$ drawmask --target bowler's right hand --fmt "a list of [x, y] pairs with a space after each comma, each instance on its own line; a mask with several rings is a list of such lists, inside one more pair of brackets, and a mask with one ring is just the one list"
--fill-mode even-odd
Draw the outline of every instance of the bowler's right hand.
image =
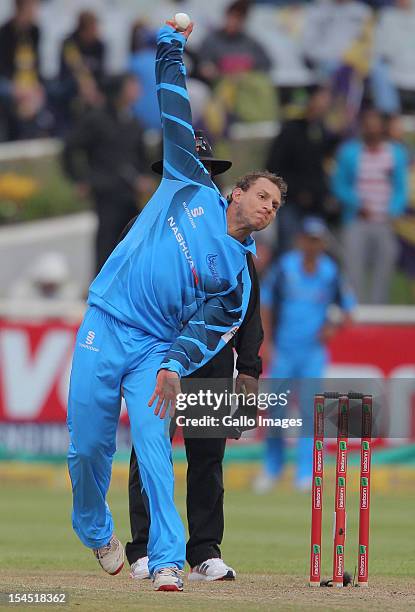
[[164, 369], [160, 369], [157, 375], [157, 380], [155, 389], [149, 401], [148, 405], [149, 407], [153, 406], [155, 400], [158, 399], [154, 412], [155, 415], [163, 419], [169, 414], [172, 418], [175, 412], [177, 395], [181, 392], [180, 379], [177, 373]]
[[184, 35], [186, 39], [188, 39], [192, 31], [194, 26], [193, 22], [190, 22], [189, 26], [184, 31], [180, 30], [177, 29], [174, 19], [170, 20], [166, 20], [166, 24], [170, 26], [178, 32]]

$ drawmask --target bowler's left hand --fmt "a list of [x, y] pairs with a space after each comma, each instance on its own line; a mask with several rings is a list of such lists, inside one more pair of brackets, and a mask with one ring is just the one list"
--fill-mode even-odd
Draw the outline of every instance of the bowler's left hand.
[[[257, 408], [256, 401], [254, 402], [250, 401], [249, 404], [241, 402], [233, 415], [233, 419], [241, 419], [241, 426], [237, 425], [229, 432], [227, 437], [235, 439], [239, 439], [244, 431], [257, 428]], [[257, 379], [251, 376], [242, 373], [237, 376], [235, 383], [235, 393], [244, 394], [246, 399], [248, 395], [257, 398], [259, 385]], [[245, 426], [242, 422], [244, 418], [248, 419], [254, 423], [253, 425], [250, 424]]]
[[235, 383], [235, 393], [253, 394], [256, 396], [258, 393], [258, 380], [251, 376], [242, 373], [237, 376]]
[[162, 368], [157, 375], [157, 380], [155, 389], [148, 403], [148, 407], [152, 407], [157, 398], [157, 403], [153, 413], [162, 420], [169, 414], [172, 418], [175, 412], [177, 395], [181, 392], [180, 379], [177, 373]]

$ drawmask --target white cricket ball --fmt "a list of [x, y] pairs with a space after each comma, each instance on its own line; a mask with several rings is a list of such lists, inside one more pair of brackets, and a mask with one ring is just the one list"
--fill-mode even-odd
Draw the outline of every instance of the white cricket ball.
[[174, 19], [174, 20], [176, 24], [176, 28], [181, 31], [182, 31], [186, 30], [189, 25], [191, 20], [190, 19], [189, 15], [185, 13], [176, 13]]

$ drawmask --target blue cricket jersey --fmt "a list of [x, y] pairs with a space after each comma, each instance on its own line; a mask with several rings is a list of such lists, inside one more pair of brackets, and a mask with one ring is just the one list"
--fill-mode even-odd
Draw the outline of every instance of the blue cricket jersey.
[[273, 310], [276, 320], [274, 342], [278, 347], [300, 348], [306, 344], [314, 344], [319, 343], [319, 333], [327, 318], [327, 312], [330, 305], [337, 304], [345, 311], [350, 311], [357, 305], [354, 295], [341, 278], [339, 268], [332, 258], [325, 254], [319, 256], [315, 272], [309, 275], [304, 268], [302, 251], [293, 250], [280, 258], [271, 268], [267, 274], [261, 286], [261, 303]]
[[182, 57], [186, 38], [169, 26], [164, 26], [157, 35], [156, 78], [163, 133], [163, 177], [159, 187], [125, 238], [119, 243], [90, 287], [88, 303], [97, 306], [125, 323], [139, 328], [155, 337], [173, 342], [162, 366], [182, 376], [188, 375], [212, 358], [236, 332], [245, 315], [249, 299], [251, 285], [246, 256], [248, 251], [255, 253], [255, 243], [251, 237], [243, 244], [227, 234], [226, 203], [197, 156], [188, 95], [185, 80], [185, 69]]

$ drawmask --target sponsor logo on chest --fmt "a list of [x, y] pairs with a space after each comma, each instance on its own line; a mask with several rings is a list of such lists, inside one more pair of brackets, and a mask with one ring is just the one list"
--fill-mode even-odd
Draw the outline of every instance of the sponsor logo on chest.
[[200, 217], [205, 214], [204, 213], [204, 208], [201, 206], [197, 206], [190, 209], [189, 208], [185, 200], [182, 204], [182, 205], [184, 209], [191, 226], [194, 229], [196, 229], [196, 224], [194, 220], [195, 218]]

